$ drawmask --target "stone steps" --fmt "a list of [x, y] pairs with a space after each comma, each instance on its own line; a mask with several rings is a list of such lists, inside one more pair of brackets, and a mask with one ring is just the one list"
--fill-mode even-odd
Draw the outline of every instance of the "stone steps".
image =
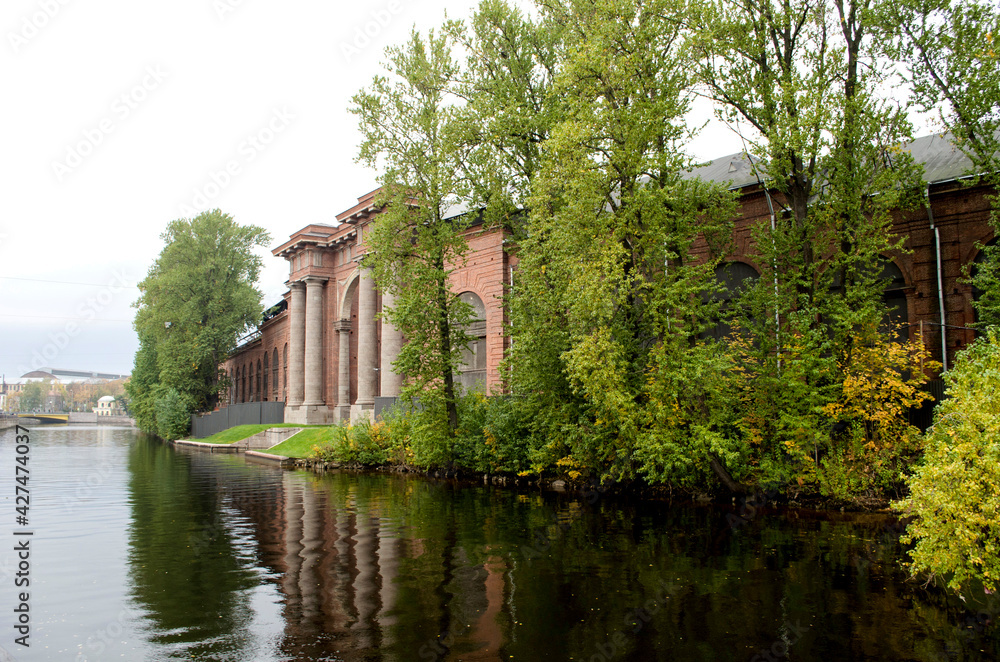
[[271, 428], [234, 443], [232, 445], [237, 448], [243, 450], [264, 450], [272, 447], [286, 440], [301, 431], [304, 428]]

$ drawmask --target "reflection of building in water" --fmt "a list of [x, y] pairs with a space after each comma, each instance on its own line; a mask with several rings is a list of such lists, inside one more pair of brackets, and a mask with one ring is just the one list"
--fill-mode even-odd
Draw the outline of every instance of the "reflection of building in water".
[[[391, 618], [389, 614], [395, 606], [395, 580], [398, 564], [399, 538], [391, 528], [384, 528], [382, 519], [350, 502], [343, 507], [331, 506], [327, 493], [317, 490], [315, 485], [288, 474], [284, 483], [283, 519], [284, 549], [283, 559], [284, 573], [279, 583], [286, 598], [285, 619], [290, 640], [299, 642], [320, 638], [350, 636], [349, 648], [358, 649], [379, 648], [389, 644]], [[309, 651], [295, 650], [299, 655]]]
[[[334, 652], [337, 659], [351, 659], [378, 651], [380, 660], [419, 660], [418, 651], [426, 643], [433, 659], [498, 660], [503, 637], [498, 621], [506, 591], [506, 563], [500, 556], [488, 556], [483, 563], [469, 560], [462, 550], [450, 548], [455, 539], [427, 541], [406, 537], [401, 522], [380, 510], [383, 500], [395, 495], [383, 493], [370, 500], [359, 494], [355, 481], [310, 480], [299, 474], [287, 473], [266, 494], [238, 489], [227, 495], [233, 506], [254, 524], [261, 563], [279, 575], [276, 581], [284, 597], [283, 618], [286, 627], [280, 650], [294, 659], [327, 659]], [[434, 635], [440, 620], [424, 608], [444, 614], [445, 628], [451, 635], [448, 648], [441, 647]], [[422, 594], [420, 604], [400, 600], [401, 581]]]

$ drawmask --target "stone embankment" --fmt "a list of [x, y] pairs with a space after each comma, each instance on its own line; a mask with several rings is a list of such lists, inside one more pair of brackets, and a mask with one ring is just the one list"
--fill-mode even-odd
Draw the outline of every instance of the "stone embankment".
[[[135, 427], [135, 422], [133, 418], [126, 416], [99, 416], [95, 413], [91, 412], [70, 412], [67, 424], [73, 424], [123, 426]], [[38, 420], [31, 418], [19, 418], [16, 416], [2, 416], [0, 419], [0, 429], [13, 427], [19, 423], [25, 425], [34, 427], [39, 424]]]
[[304, 428], [270, 428], [247, 438], [230, 444], [217, 444], [202, 442], [195, 440], [177, 440], [172, 443], [176, 446], [182, 446], [210, 452], [232, 453], [245, 452], [246, 457], [286, 466], [294, 462], [293, 458], [260, 452], [280, 444]]
[[91, 424], [121, 426], [135, 426], [135, 420], [127, 416], [99, 416], [94, 412], [70, 412], [69, 417], [69, 424]]

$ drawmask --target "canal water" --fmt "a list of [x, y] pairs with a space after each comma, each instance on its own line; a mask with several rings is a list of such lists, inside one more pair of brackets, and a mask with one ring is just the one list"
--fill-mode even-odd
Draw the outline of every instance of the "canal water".
[[[0, 432], [0, 473], [7, 526], [0, 528], [0, 645], [18, 660], [216, 660], [239, 661], [318, 660], [578, 660], [592, 662], [618, 660], [975, 660], [1000, 658], [997, 600], [965, 603], [908, 579], [897, 564], [901, 553], [892, 519], [883, 516], [629, 501], [608, 495], [505, 490], [393, 475], [325, 474], [282, 470], [237, 456], [178, 450], [124, 428], [35, 427], [30, 430], [29, 525], [16, 526], [16, 446], [13, 430]], [[30, 529], [29, 589], [16, 588], [20, 561], [14, 548]], [[21, 592], [28, 591], [29, 648], [16, 644]]]

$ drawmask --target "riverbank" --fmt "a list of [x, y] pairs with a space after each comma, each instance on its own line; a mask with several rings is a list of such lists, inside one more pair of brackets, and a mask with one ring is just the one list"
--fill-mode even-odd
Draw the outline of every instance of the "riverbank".
[[311, 471], [319, 475], [340, 472], [363, 474], [406, 474], [448, 481], [458, 486], [473, 486], [488, 485], [523, 490], [538, 490], [579, 494], [585, 497], [595, 494], [610, 494], [643, 500], [733, 506], [743, 509], [783, 507], [835, 512], [896, 514], [890, 507], [891, 500], [884, 498], [861, 498], [851, 501], [815, 494], [786, 494], [776, 490], [750, 492], [739, 494], [671, 489], [665, 486], [651, 486], [633, 482], [615, 482], [600, 484], [596, 481], [575, 480], [556, 476], [519, 476], [511, 474], [491, 474], [462, 470], [426, 469], [404, 464], [365, 465], [304, 457], [294, 457], [281, 464], [287, 468]]
[[[318, 426], [294, 427], [290, 424], [237, 426], [200, 440], [188, 439], [171, 442], [176, 445], [209, 452], [237, 453], [242, 452], [256, 460], [274, 463], [286, 468], [309, 470], [319, 474], [338, 472], [409, 474], [451, 481], [458, 485], [490, 485], [520, 489], [537, 489], [585, 494], [596, 492], [620, 494], [659, 501], [728, 504], [744, 507], [783, 506], [835, 512], [891, 512], [889, 498], [863, 497], [847, 500], [808, 492], [801, 489], [748, 489], [741, 493], [728, 492], [719, 487], [715, 489], [684, 489], [668, 486], [649, 485], [638, 481], [604, 483], [564, 475], [520, 475], [508, 472], [481, 472], [460, 467], [450, 468], [422, 468], [406, 461], [365, 462], [329, 458], [337, 449], [333, 442], [336, 434], [347, 434], [349, 429], [339, 426]], [[358, 457], [361, 453], [364, 440], [349, 440], [340, 447]], [[364, 435], [370, 442], [373, 436], [370, 429]]]

